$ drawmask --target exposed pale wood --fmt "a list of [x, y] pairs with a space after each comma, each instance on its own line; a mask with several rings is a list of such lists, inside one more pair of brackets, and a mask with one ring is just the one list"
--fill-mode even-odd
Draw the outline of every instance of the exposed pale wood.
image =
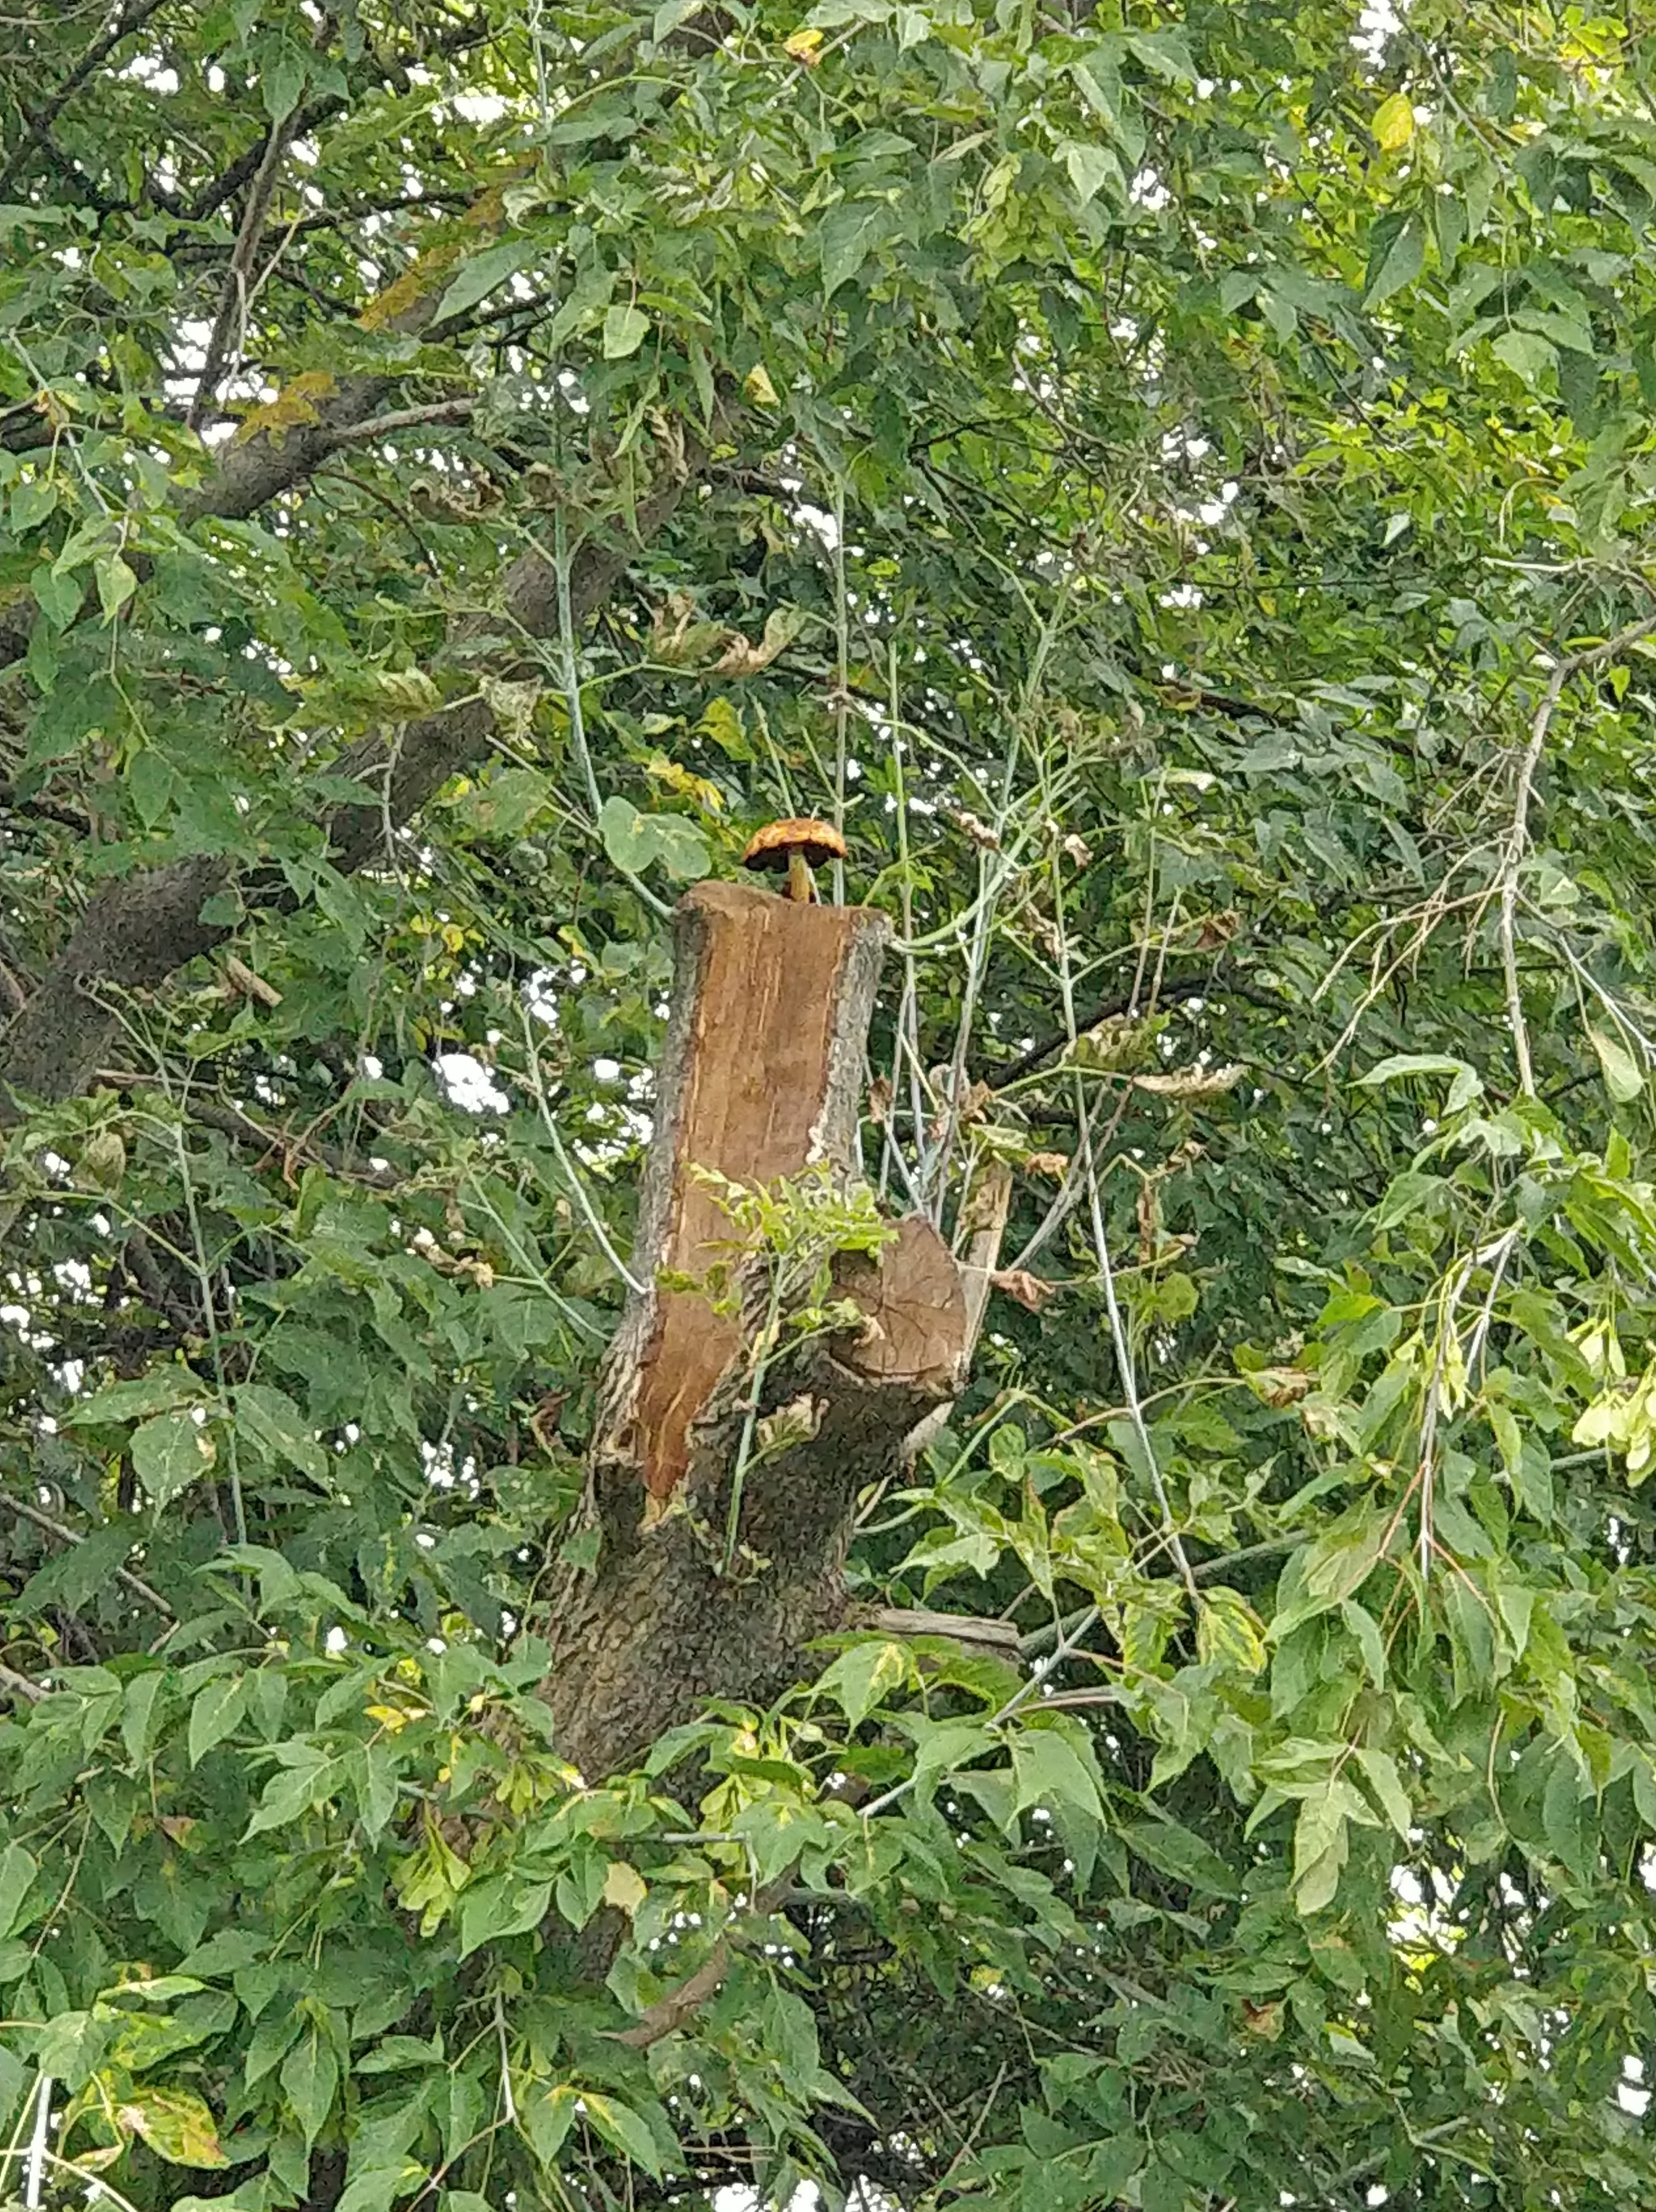
[[962, 1226], [969, 1232], [961, 1265], [968, 1321], [967, 1340], [968, 1355], [974, 1350], [982, 1328], [993, 1276], [997, 1267], [1013, 1189], [1013, 1171], [1005, 1162], [994, 1162], [983, 1172], [967, 1199]]
[[769, 1183], [822, 1159], [846, 1165], [854, 1135], [866, 1031], [886, 923], [865, 908], [800, 905], [766, 891], [721, 882], [697, 886], [679, 904], [673, 1023], [658, 1086], [658, 1115], [632, 1273], [645, 1287], [624, 1325], [616, 1361], [627, 1382], [605, 1447], [636, 1464], [652, 1498], [665, 1501], [685, 1478], [690, 1428], [740, 1346], [740, 1328], [695, 1292], [658, 1291], [654, 1278], [661, 1268], [699, 1275], [731, 1252], [732, 1224], [714, 1194], [695, 1182], [693, 1166], [749, 1183]]
[[936, 1384], [952, 1394], [959, 1386], [962, 1351], [968, 1336], [968, 1312], [959, 1271], [938, 1232], [922, 1218], [910, 1217], [899, 1223], [896, 1239], [875, 1263], [860, 1257], [837, 1271], [837, 1287], [857, 1300], [869, 1320], [862, 1339], [841, 1348], [844, 1364], [870, 1379]]
[[[959, 1396], [998, 1247], [1009, 1184], [997, 1171], [983, 1176], [967, 1228], [968, 1274], [928, 1220], [908, 1218], [878, 1258], [842, 1257], [835, 1286], [868, 1316], [864, 1328], [785, 1344], [756, 1376], [750, 1350], [756, 1312], [715, 1317], [703, 1296], [659, 1286], [662, 1267], [696, 1275], [728, 1251], [729, 1218], [690, 1172], [698, 1164], [746, 1183], [770, 1182], [819, 1159], [849, 1168], [886, 923], [862, 909], [806, 905], [734, 884], [704, 884], [681, 901], [676, 919], [676, 973], [630, 1272], [638, 1285], [614, 1341], [600, 1392], [587, 1501], [599, 1543], [595, 1566], [562, 1572], [550, 1608], [554, 1668], [546, 1686], [560, 1749], [590, 1780], [626, 1766], [711, 1699], [764, 1706], [810, 1674], [813, 1639], [861, 1622], [846, 1592], [843, 1566], [859, 1496], [904, 1470], [918, 1424]], [[1008, 1650], [1016, 1632], [989, 1623], [977, 1643]]]

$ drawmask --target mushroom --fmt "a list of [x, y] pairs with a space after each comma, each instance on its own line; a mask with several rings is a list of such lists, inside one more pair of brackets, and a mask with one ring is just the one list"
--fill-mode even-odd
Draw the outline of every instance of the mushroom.
[[812, 869], [832, 859], [845, 860], [849, 851], [843, 835], [833, 826], [814, 819], [790, 818], [767, 824], [753, 835], [743, 854], [741, 864], [746, 869], [787, 873], [787, 897], [796, 902], [810, 902], [817, 896]]

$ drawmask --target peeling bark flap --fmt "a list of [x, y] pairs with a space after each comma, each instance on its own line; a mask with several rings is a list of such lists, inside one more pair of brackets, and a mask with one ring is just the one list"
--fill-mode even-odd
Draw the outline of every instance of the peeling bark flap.
[[[861, 1085], [863, 1041], [885, 920], [864, 908], [801, 904], [732, 884], [697, 885], [679, 904], [680, 970], [674, 996], [689, 992], [676, 1068], [664, 1068], [663, 1121], [658, 1124], [649, 1176], [670, 1177], [664, 1214], [654, 1236], [641, 1235], [638, 1272], [648, 1281], [660, 1267], [699, 1274], [728, 1252], [733, 1226], [713, 1197], [691, 1178], [692, 1164], [752, 1184], [795, 1174], [814, 1161], [847, 1158]], [[692, 1292], [659, 1292], [641, 1354], [629, 1444], [653, 1498], [667, 1498], [687, 1469], [687, 1430], [741, 1345], [738, 1328]]]

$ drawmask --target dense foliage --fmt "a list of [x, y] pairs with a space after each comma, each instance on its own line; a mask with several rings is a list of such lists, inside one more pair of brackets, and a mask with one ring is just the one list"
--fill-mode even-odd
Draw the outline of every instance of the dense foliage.
[[[1656, 52], [1640, 11], [1418, 0], [1402, 21], [1322, 0], [839, 0], [542, 7], [538, 0], [10, 0], [0, 25], [0, 1066], [6, 1085], [0, 1362], [0, 2195], [320, 2209], [701, 2203], [728, 2184], [940, 2208], [1621, 2207], [1656, 2199], [1639, 2069], [1656, 2029], [1656, 1530], [1641, 1484], [1656, 1443], [1653, 747]], [[881, 1207], [957, 1224], [991, 1161], [1016, 1170], [1012, 1227], [971, 1390], [913, 1474], [868, 1497], [851, 1568], [869, 1602], [1014, 1622], [1018, 1649], [876, 1633], [846, 1640], [775, 1711], [717, 1710], [632, 1776], [576, 1775], [541, 1703], [549, 1571], [569, 1548], [600, 1357], [618, 1313], [678, 891], [788, 812], [843, 817], [853, 852], [840, 890], [893, 916], [862, 1153]]]

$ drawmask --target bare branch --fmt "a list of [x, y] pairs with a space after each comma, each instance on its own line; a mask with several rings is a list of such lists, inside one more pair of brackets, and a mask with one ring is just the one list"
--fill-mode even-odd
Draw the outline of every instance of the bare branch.
[[50, 1693], [45, 1687], [3, 1664], [0, 1664], [0, 1690], [30, 1703], [43, 1701]]
[[246, 346], [248, 313], [253, 288], [253, 270], [281, 170], [298, 127], [300, 112], [296, 105], [284, 118], [271, 126], [260, 165], [255, 175], [205, 350], [203, 367], [186, 418], [186, 428], [198, 432], [227, 372], [234, 375]]
[[971, 1649], [990, 1649], [1014, 1656], [1020, 1653], [1022, 1639], [1015, 1623], [1008, 1620], [904, 1608], [874, 1607], [853, 1625], [902, 1638], [932, 1636], [945, 1637]]
[[336, 448], [353, 444], [369, 443], [397, 431], [437, 423], [467, 422], [474, 410], [475, 403], [471, 398], [460, 398], [389, 412], [341, 428], [333, 434], [332, 443]]
[[[632, 2027], [616, 2034], [612, 2039], [635, 2049], [648, 2049], [681, 2027], [721, 1988], [736, 1958], [738, 1945], [729, 1934], [720, 1936], [704, 1963], [682, 1983], [647, 2008]], [[755, 1894], [752, 1907], [754, 1916], [769, 1917], [791, 1890], [795, 1869], [792, 1866]]]
[[[0, 1490], [0, 1506], [28, 1522], [59, 1542], [76, 1547], [85, 1540], [84, 1537], [42, 1508]], [[172, 1607], [150, 1584], [123, 1565], [114, 1568], [115, 1577], [133, 1594], [171, 1622], [175, 1617]]]
[[95, 72], [123, 41], [158, 12], [166, 0], [128, 0], [113, 23], [94, 41], [38, 110], [25, 112], [28, 121], [21, 140], [0, 173], [0, 198], [4, 198], [22, 171], [32, 147], [41, 139], [80, 87]]

